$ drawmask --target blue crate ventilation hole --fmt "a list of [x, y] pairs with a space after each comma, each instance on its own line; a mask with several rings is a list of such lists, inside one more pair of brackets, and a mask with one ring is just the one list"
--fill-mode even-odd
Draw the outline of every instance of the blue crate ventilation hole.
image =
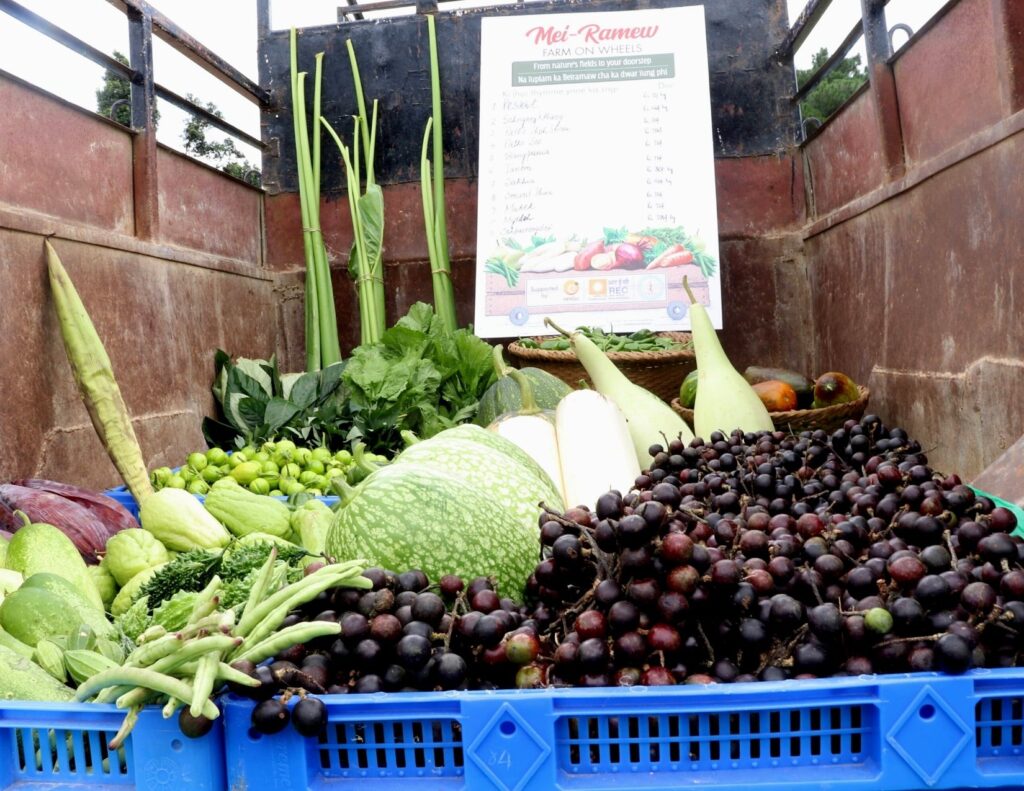
[[867, 725], [864, 705], [851, 705], [746, 711], [679, 714], [568, 717], [559, 719], [556, 730], [559, 765], [571, 773], [665, 771], [669, 766], [673, 772], [692, 772], [832, 765], [854, 766], [864, 764], [866, 757], [863, 738]]
[[291, 729], [266, 737], [250, 730], [252, 702], [230, 697], [225, 706], [229, 786], [248, 790], [302, 791], [355, 782], [368, 791], [404, 787], [477, 791], [706, 787], [721, 791], [792, 791], [822, 787], [897, 791], [973, 788], [1020, 789], [1024, 776], [1024, 670], [977, 670], [959, 677], [935, 673], [692, 687], [578, 689], [445, 693], [387, 693], [327, 696], [328, 724], [317, 739], [304, 739]]
[[329, 724], [319, 737], [317, 751], [323, 776], [357, 778], [382, 772], [409, 776], [458, 777], [462, 775], [464, 757], [461, 725], [454, 719], [413, 719], [382, 722], [346, 722]]
[[58, 777], [66, 781], [80, 781], [84, 778], [95, 778], [102, 783], [117, 784], [130, 783], [130, 767], [127, 747], [123, 747], [116, 751], [110, 751], [107, 745], [116, 732], [59, 728], [55, 729], [24, 727], [13, 730], [10, 745], [12, 754], [8, 756], [16, 778], [21, 781], [51, 781]]
[[66, 788], [106, 790], [117, 788], [134, 789], [181, 789], [186, 786], [191, 791], [222, 791], [226, 787], [223, 728], [218, 726], [201, 739], [188, 739], [181, 734], [175, 717], [165, 721], [157, 707], [143, 711], [132, 733], [120, 749], [112, 750], [107, 747], [120, 725], [125, 713], [112, 705], [31, 703], [19, 702], [0, 702], [0, 791], [37, 791]]

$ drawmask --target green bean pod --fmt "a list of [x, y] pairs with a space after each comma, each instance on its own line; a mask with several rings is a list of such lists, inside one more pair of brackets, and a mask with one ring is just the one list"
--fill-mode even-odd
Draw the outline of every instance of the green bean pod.
[[[180, 669], [184, 665], [214, 651], [219, 655], [224, 652], [233, 650], [243, 643], [242, 639], [218, 634], [187, 642], [174, 654], [168, 656], [151, 665], [149, 669], [160, 673], [170, 673]], [[192, 700], [188, 697], [183, 700]]]
[[141, 633], [136, 641], [137, 645], [141, 645], [165, 636], [167, 632], [166, 628], [159, 624], [153, 624]]
[[178, 709], [182, 707], [184, 704], [181, 700], [172, 697], [167, 701], [162, 710], [162, 717], [165, 719], [170, 719]]
[[239, 670], [224, 662], [218, 664], [217, 678], [222, 681], [234, 683], [241, 686], [254, 687], [259, 687], [262, 683], [257, 679]]
[[141, 707], [132, 707], [127, 712], [117, 732], [108, 744], [108, 750], [118, 750], [132, 730], [137, 722]]
[[193, 688], [193, 694], [189, 711], [192, 717], [199, 717], [202, 713], [206, 704], [211, 702], [210, 697], [214, 687], [220, 662], [220, 652], [215, 652], [203, 656], [199, 661], [198, 667], [194, 677]]
[[[278, 602], [276, 607], [271, 609], [259, 617], [256, 625], [246, 632], [241, 633], [251, 642], [260, 641], [276, 630], [280, 624], [292, 609], [309, 601], [321, 592], [333, 587], [346, 587], [369, 588], [373, 586], [370, 581], [360, 575], [336, 578], [328, 576], [321, 579], [315, 586], [298, 588], [299, 583], [289, 587], [296, 588], [291, 595]], [[315, 574], [307, 579], [312, 579]]]
[[183, 646], [184, 640], [175, 634], [168, 634], [139, 646], [125, 660], [122, 666], [131, 667], [145, 667], [160, 659], [173, 653]]
[[[325, 566], [307, 577], [283, 588], [263, 601], [260, 605], [255, 608], [245, 625], [236, 627], [235, 633], [243, 637], [248, 637], [253, 630], [258, 627], [264, 630], [264, 636], [275, 629], [293, 607], [307, 602], [328, 588], [335, 587], [349, 580], [365, 580], [366, 585], [352, 583], [351, 587], [373, 587], [369, 580], [359, 575], [352, 575], [351, 570], [340, 569], [336, 572], [323, 573], [333, 566]], [[247, 609], [243, 614], [243, 620], [250, 613]]]
[[235, 661], [248, 660], [257, 664], [294, 645], [304, 643], [320, 637], [340, 634], [341, 630], [340, 624], [333, 622], [310, 622], [296, 624], [281, 630], [267, 637], [263, 640], [243, 650], [231, 659]]
[[186, 700], [192, 700], [192, 687], [185, 682], [152, 669], [132, 668], [121, 667], [102, 672], [92, 677], [79, 687], [75, 695], [75, 701], [84, 702], [101, 690], [111, 686], [132, 685]]
[[241, 617], [237, 625], [239, 629], [246, 629], [252, 626], [253, 622], [249, 620], [249, 616], [263, 600], [272, 574], [277, 555], [277, 547], [273, 546], [252, 587]]
[[193, 604], [193, 608], [186, 625], [191, 625], [195, 623], [211, 613], [216, 609], [217, 601], [216, 594], [221, 585], [221, 581], [218, 575], [214, 575], [207, 585], [200, 592]]

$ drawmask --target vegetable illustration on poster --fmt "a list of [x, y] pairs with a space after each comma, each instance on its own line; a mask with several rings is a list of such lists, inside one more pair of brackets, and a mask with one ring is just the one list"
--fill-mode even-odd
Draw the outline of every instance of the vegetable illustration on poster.
[[684, 276], [718, 328], [722, 323], [713, 148], [705, 26], [702, 6], [645, 10], [520, 16], [482, 19], [477, 275], [475, 330], [483, 338], [551, 333], [542, 323], [545, 315], [570, 326], [597, 326], [614, 331], [689, 330], [688, 298], [683, 288]]

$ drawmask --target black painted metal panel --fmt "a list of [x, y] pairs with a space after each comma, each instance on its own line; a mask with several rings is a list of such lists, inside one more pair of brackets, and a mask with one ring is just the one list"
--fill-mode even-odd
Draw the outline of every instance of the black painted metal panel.
[[[786, 0], [571, 0], [564, 2], [543, 2], [440, 14], [437, 21], [444, 128], [445, 170], [448, 177], [475, 177], [478, 148], [480, 21], [483, 16], [625, 10], [704, 4], [706, 13], [712, 110], [716, 157], [752, 156], [778, 152], [797, 143], [797, 119], [791, 99], [796, 86], [792, 66], [774, 55], [789, 32]], [[300, 29], [298, 67], [307, 72], [307, 108], [311, 113], [314, 54], [324, 51], [323, 113], [348, 143], [352, 137], [351, 116], [357, 109], [345, 40], [353, 41], [368, 104], [375, 97], [380, 102], [376, 173], [379, 184], [418, 182], [422, 136], [431, 105], [426, 19], [418, 14]], [[260, 40], [260, 84], [270, 92], [272, 109], [263, 113], [263, 137], [269, 148], [264, 157], [264, 186], [272, 192], [297, 190], [291, 110], [288, 30], [265, 31]], [[322, 181], [324, 191], [340, 191], [343, 183], [334, 144], [325, 136]]]

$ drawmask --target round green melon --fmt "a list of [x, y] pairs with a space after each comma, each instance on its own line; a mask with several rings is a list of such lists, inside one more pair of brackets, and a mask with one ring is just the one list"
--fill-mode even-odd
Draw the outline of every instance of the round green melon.
[[400, 572], [415, 569], [423, 571], [433, 583], [446, 574], [455, 574], [467, 581], [477, 576], [494, 577], [500, 594], [521, 600], [527, 579], [534, 569], [541, 551], [537, 527], [526, 522], [515, 511], [493, 501], [477, 483], [484, 474], [482, 467], [473, 478], [414, 463], [395, 464], [374, 471], [339, 508], [327, 536], [326, 553], [337, 560], [364, 559], [368, 564]]

